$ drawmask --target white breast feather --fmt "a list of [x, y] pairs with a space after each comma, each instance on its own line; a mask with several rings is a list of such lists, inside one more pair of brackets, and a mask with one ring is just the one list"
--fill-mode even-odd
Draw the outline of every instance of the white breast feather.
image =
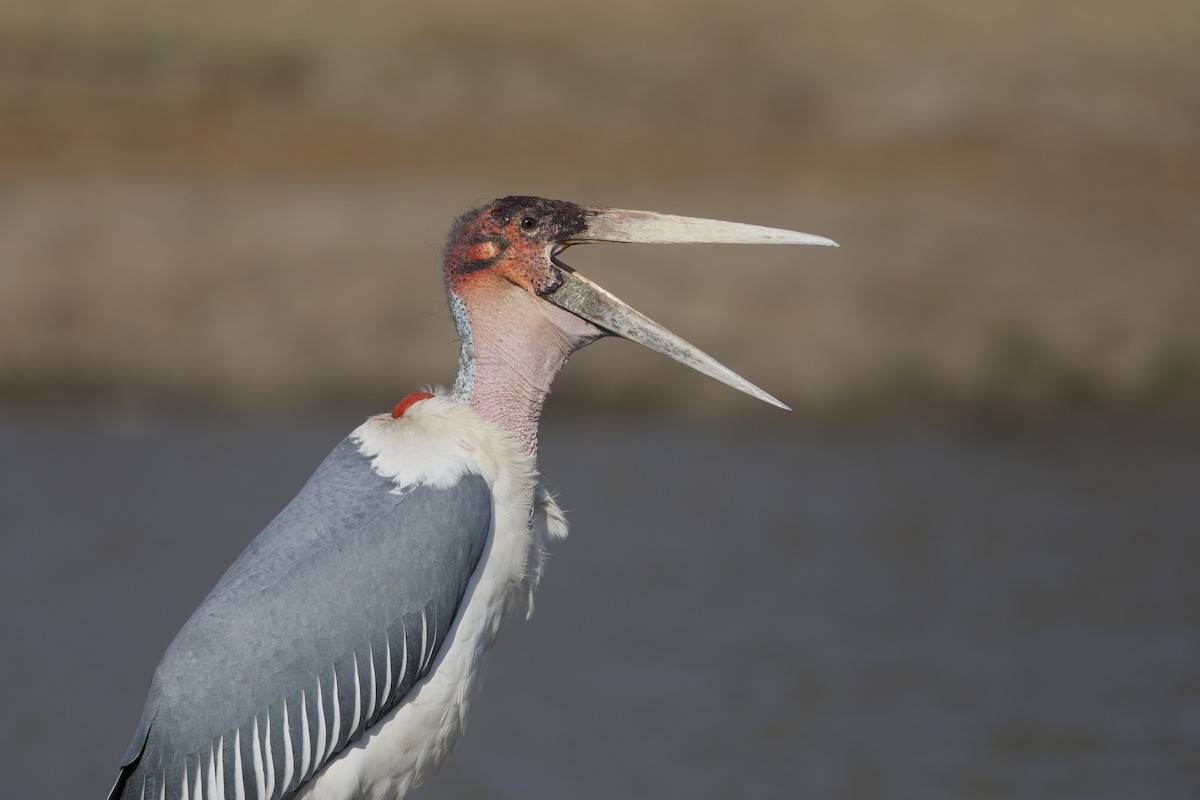
[[421, 483], [448, 488], [469, 472], [483, 476], [493, 494], [494, 526], [457, 617], [428, 675], [414, 687], [400, 705], [374, 725], [359, 741], [342, 752], [296, 794], [305, 800], [397, 800], [435, 774], [461, 734], [467, 709], [479, 687], [484, 657], [515, 600], [527, 598], [532, 614], [532, 594], [542, 573], [545, 543], [567, 535], [566, 519], [550, 494], [538, 483], [535, 462], [510, 435], [439, 390], [436, 396], [413, 404], [398, 420], [387, 414], [370, 418], [351, 435], [378, 474], [396, 483], [396, 492]]

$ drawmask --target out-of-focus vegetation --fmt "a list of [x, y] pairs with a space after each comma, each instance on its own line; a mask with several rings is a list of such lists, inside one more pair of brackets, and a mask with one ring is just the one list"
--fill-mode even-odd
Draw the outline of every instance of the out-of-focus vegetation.
[[[1189, 0], [980, 4], [925, 0], [909, 3], [518, 2], [460, 2], [424, 7], [388, 2], [114, 0], [0, 1], [0, 401], [4, 403], [267, 405], [386, 401], [426, 381], [450, 381], [456, 351], [437, 272], [441, 239], [454, 215], [491, 196], [518, 192], [795, 227], [839, 238], [841, 251], [603, 248], [572, 252], [570, 261], [619, 294], [809, 414], [837, 417], [888, 415], [1037, 420], [1089, 415], [1200, 417], [1200, 15]], [[680, 393], [703, 395], [687, 406], [745, 411], [749, 402], [626, 347], [604, 344], [580, 354], [559, 385], [562, 400], [633, 408], [676, 404]]]

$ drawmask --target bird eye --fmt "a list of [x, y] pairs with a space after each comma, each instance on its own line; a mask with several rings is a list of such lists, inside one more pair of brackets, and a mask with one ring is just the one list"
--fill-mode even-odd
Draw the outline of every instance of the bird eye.
[[526, 232], [531, 232], [537, 229], [539, 225], [539, 220], [534, 216], [528, 214], [520, 218], [519, 225], [522, 230]]

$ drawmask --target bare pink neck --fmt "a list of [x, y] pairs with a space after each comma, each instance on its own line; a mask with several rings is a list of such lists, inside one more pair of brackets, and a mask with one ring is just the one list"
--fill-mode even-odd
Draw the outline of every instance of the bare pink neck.
[[579, 328], [585, 335], [578, 335], [574, 317], [513, 286], [511, 290], [491, 292], [463, 300], [452, 299], [452, 306], [462, 339], [462, 349], [455, 395], [468, 403], [479, 414], [516, 437], [529, 455], [536, 457], [538, 426], [542, 409], [554, 378], [572, 352], [595, 338], [590, 331]]

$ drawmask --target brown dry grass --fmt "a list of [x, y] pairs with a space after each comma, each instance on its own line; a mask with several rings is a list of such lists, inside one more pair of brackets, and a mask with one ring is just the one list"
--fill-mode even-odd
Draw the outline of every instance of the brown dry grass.
[[[40, 3], [0, 0], [0, 242], [0, 382], [3, 401], [306, 405], [364, 399], [376, 406], [424, 381], [449, 381], [455, 353], [436, 266], [443, 231], [456, 213], [493, 195], [521, 192], [798, 227], [840, 239], [840, 252], [624, 248], [571, 252], [577, 266], [781, 396], [815, 414], [839, 417], [881, 414], [1053, 419], [1092, 412], [1200, 417], [1200, 93], [1200, 18], [1191, 2], [953, 4], [949, 2], [818, 4], [460, 2], [417, 11], [398, 3], [148, 1]], [[737, 398], [622, 346], [606, 344], [580, 354], [558, 388], [571, 401], [628, 408], [674, 403], [679, 392], [699, 393], [688, 407], [748, 411]]]

